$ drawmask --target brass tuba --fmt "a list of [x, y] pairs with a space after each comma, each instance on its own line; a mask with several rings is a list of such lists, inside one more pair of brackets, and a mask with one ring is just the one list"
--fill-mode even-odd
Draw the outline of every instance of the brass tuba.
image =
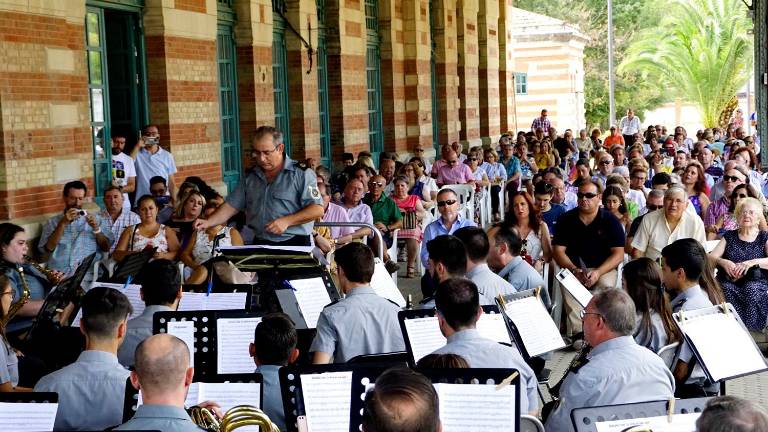
[[24, 275], [24, 271], [22, 266], [18, 266], [16, 270], [19, 274], [22, 286], [22, 294], [19, 300], [14, 303], [10, 306], [9, 310], [5, 317], [0, 321], [0, 326], [4, 329], [7, 325], [24, 305], [28, 302], [30, 295], [30, 290]]
[[199, 426], [211, 432], [230, 432], [242, 427], [254, 425], [260, 427], [261, 432], [280, 432], [280, 430], [269, 418], [263, 411], [255, 407], [248, 405], [239, 405], [232, 408], [226, 412], [221, 420], [217, 419], [215, 415], [205, 408], [195, 406], [188, 409], [188, 413], [193, 422]]

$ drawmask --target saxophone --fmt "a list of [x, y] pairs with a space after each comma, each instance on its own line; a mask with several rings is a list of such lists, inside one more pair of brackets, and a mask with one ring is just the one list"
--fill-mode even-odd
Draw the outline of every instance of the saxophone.
[[32, 260], [30, 256], [24, 254], [24, 260], [42, 274], [54, 285], [58, 285], [62, 278], [55, 272], [51, 270]]
[[255, 407], [247, 405], [240, 405], [232, 408], [226, 412], [221, 420], [218, 420], [215, 415], [205, 408], [196, 406], [186, 409], [193, 422], [205, 430], [213, 432], [230, 432], [242, 427], [255, 425], [261, 427], [261, 431], [266, 432], [280, 432], [279, 428], [275, 425], [263, 411]]
[[30, 292], [29, 287], [25, 278], [24, 273], [23, 267], [19, 266], [15, 269], [19, 274], [22, 286], [22, 294], [19, 300], [11, 305], [7, 314], [0, 321], [0, 327], [4, 329], [7, 325], [24, 305], [28, 302], [30, 296]]

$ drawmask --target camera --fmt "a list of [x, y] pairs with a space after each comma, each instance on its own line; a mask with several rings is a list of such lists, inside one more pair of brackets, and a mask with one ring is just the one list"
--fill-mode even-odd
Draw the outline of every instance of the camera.
[[78, 216], [83, 216], [83, 217], [87, 216], [87, 211], [83, 209], [79, 209], [81, 210], [78, 210]]
[[159, 137], [156, 137], [148, 136], [144, 138], [144, 141], [146, 145], [158, 145], [159, 143]]

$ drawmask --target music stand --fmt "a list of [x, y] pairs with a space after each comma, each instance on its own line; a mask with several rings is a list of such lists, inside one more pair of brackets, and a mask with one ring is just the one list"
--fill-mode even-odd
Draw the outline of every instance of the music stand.
[[58, 403], [58, 393], [54, 392], [0, 392], [0, 402], [7, 403]]
[[119, 283], [124, 283], [129, 278], [133, 281], [144, 266], [146, 264], [150, 261], [158, 248], [154, 248], [150, 248], [134, 254], [127, 255], [116, 267], [112, 275], [108, 280], [108, 282]]
[[[153, 334], [167, 333], [168, 322], [179, 321], [192, 321], [195, 327], [194, 338], [194, 366], [195, 370], [194, 381], [204, 382], [209, 379], [218, 375], [217, 346], [218, 342], [217, 329], [217, 320], [221, 318], [260, 318], [263, 314], [244, 311], [236, 311], [174, 311], [156, 312], [153, 316]], [[257, 368], [254, 362], [253, 369]]]
[[[661, 416], [667, 416], [669, 409], [669, 401], [654, 401], [647, 402], [578, 408], [571, 410], [571, 419], [576, 432], [597, 432], [596, 422], [612, 421], [637, 418], [637, 419]], [[679, 414], [698, 413], [702, 412], [707, 402], [711, 398], [704, 397], [689, 399], [675, 399], [673, 414]]]
[[323, 281], [326, 290], [332, 303], [338, 301], [341, 297], [335, 286], [333, 281], [327, 271], [320, 274], [308, 276], [306, 274], [301, 277], [295, 277], [289, 278], [283, 281], [282, 286], [274, 291], [281, 309], [283, 313], [287, 314], [293, 321], [297, 329], [302, 329], [313, 328], [308, 324], [304, 313], [302, 312], [295, 294], [295, 290], [290, 286], [290, 281], [320, 277]]
[[[536, 298], [536, 307], [540, 303], [547, 320], [551, 322], [551, 317], [546, 311], [546, 307], [541, 299], [537, 294], [537, 289], [531, 289], [501, 296], [496, 299], [499, 308], [503, 311], [502, 315], [510, 331], [510, 333], [526, 363], [531, 364], [531, 359], [537, 357], [547, 354], [542, 352], [531, 354], [525, 344], [520, 331], [517, 326], [509, 315], [506, 309], [506, 305], [522, 300], [526, 300], [531, 297]], [[561, 348], [565, 346], [558, 332], [558, 337], [561, 343], [559, 347], [552, 349], [552, 351]], [[546, 319], [542, 315], [541, 319]]]
[[[392, 365], [373, 365], [329, 364], [327, 365], [317, 365], [301, 366], [291, 365], [280, 368], [279, 373], [282, 397], [288, 432], [299, 432], [297, 417], [306, 415], [306, 411], [303, 394], [301, 375], [308, 375], [335, 372], [352, 372], [352, 383], [349, 394], [350, 400], [350, 432], [360, 430], [352, 427], [357, 423], [351, 419], [356, 419], [355, 400], [355, 385], [373, 384], [378, 376]], [[356, 416], [361, 416], [359, 410]]]
[[400, 352], [395, 352], [379, 354], [367, 354], [354, 357], [348, 360], [347, 363], [352, 364], [366, 365], [377, 364], [389, 364], [393, 366], [398, 365], [407, 366], [409, 359], [409, 354], [405, 351], [398, 351]]

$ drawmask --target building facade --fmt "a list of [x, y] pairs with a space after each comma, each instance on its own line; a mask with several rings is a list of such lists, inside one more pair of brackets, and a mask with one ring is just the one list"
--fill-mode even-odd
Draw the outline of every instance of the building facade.
[[0, 5], [0, 52], [5, 60], [0, 66], [0, 161], [0, 219], [20, 223], [36, 235], [40, 221], [61, 210], [62, 184], [77, 178], [89, 185], [89, 195], [97, 200], [111, 176], [109, 136], [117, 131], [127, 136], [129, 147], [135, 142], [141, 126], [150, 122], [159, 126], [162, 146], [173, 153], [178, 167], [177, 184], [188, 175], [198, 175], [224, 192], [236, 183], [245, 165], [252, 132], [258, 125], [275, 125], [285, 132], [287, 150], [294, 159], [313, 157], [328, 165], [344, 152], [409, 152], [417, 144], [429, 149], [458, 140], [473, 145], [495, 141], [501, 132], [515, 128], [515, 100], [512, 0], [4, 0]]

